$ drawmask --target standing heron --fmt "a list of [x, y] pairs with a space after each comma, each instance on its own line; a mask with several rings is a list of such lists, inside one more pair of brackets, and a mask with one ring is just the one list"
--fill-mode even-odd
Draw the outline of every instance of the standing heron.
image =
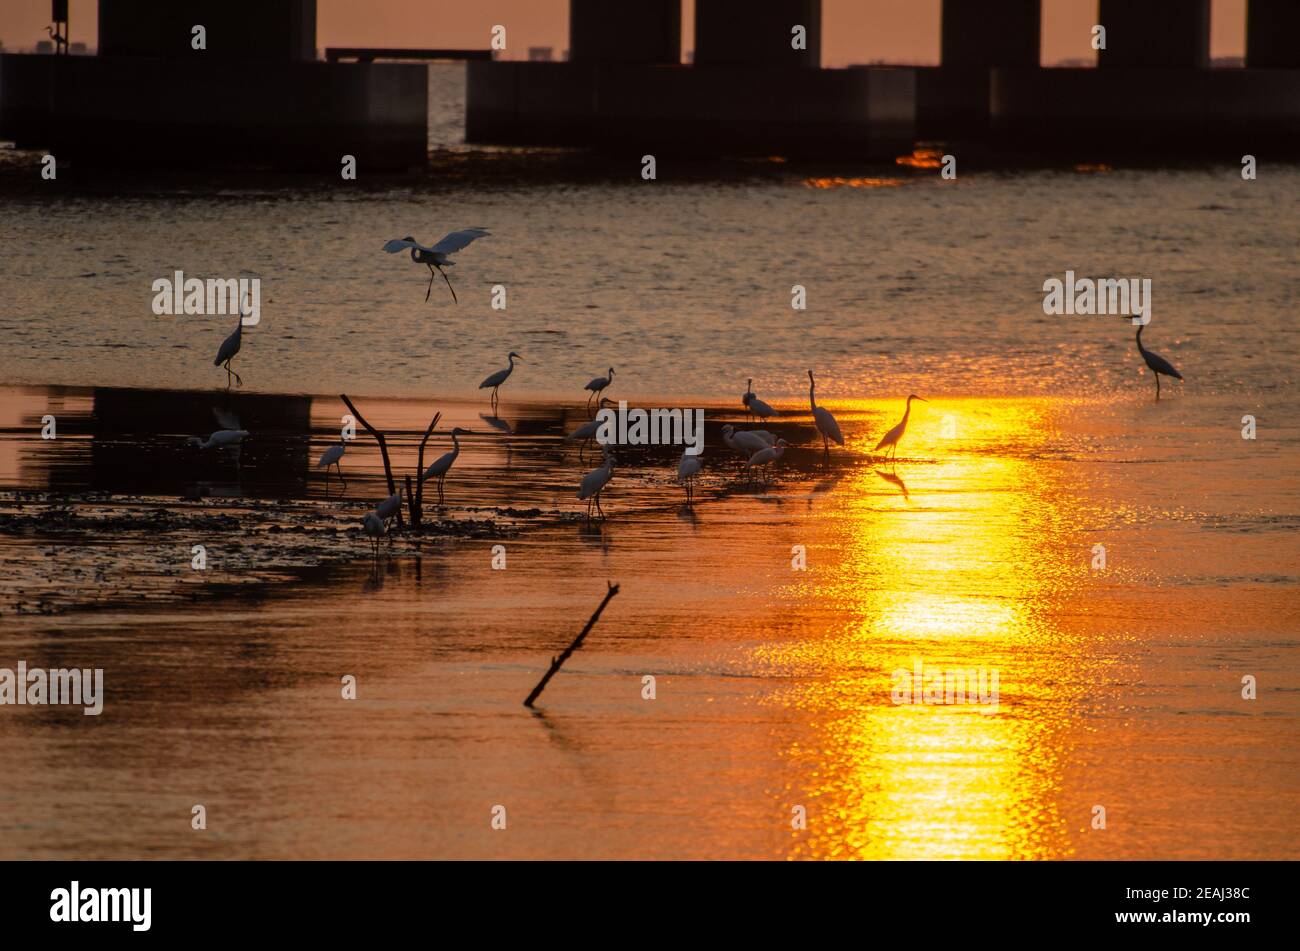
[[[604, 421], [597, 417], [586, 422], [565, 436], [565, 441], [581, 440], [580, 453], [581, 457], [587, 443], [597, 435]], [[598, 409], [607, 403], [614, 404], [611, 399], [602, 397]]]
[[684, 451], [677, 470], [677, 480], [684, 488], [687, 504], [691, 504], [693, 500], [694, 481], [702, 467], [702, 459], [700, 455], [691, 455]]
[[[402, 493], [400, 489], [397, 492], [391, 495], [382, 502], [375, 508], [374, 513], [379, 517], [386, 527], [388, 522], [401, 511]], [[389, 538], [391, 544], [392, 539], [391, 534]]]
[[470, 431], [456, 426], [451, 433], [453, 449], [446, 453], [430, 464], [421, 477], [421, 481], [426, 481], [431, 478], [437, 478], [438, 498], [438, 505], [442, 505], [444, 501], [444, 482], [447, 474], [459, 455], [460, 451], [458, 436], [462, 434], [469, 434]]
[[777, 440], [774, 445], [768, 446], [752, 455], [747, 462], [747, 473], [752, 473], [753, 466], [763, 466], [763, 481], [767, 482], [769, 463], [781, 458], [788, 444], [783, 438]]
[[764, 420], [769, 419], [774, 416], [778, 415], [778, 411], [761, 399], [749, 389], [752, 385], [752, 378], [747, 383], [747, 392], [742, 396], [742, 400], [749, 414]]
[[910, 414], [910, 408], [912, 400], [929, 401], [915, 395], [909, 395], [904, 415], [898, 424], [891, 429], [881, 438], [874, 451], [878, 451], [883, 447], [889, 447], [891, 457], [896, 454], [896, 447], [905, 432]]
[[498, 388], [506, 381], [513, 371], [516, 359], [523, 363], [521, 356], [514, 352], [510, 352], [508, 356], [509, 363], [508, 367], [498, 371], [485, 378], [478, 388], [491, 388], [491, 405], [493, 410], [495, 416], [498, 403]]
[[454, 302], [458, 303], [458, 298], [443, 268], [455, 264], [448, 258], [451, 254], [462, 249], [477, 239], [489, 235], [489, 231], [479, 228], [472, 228], [451, 232], [432, 246], [420, 245], [411, 235], [401, 239], [392, 239], [383, 246], [383, 250], [389, 253], [396, 253], [409, 248], [411, 259], [414, 263], [423, 264], [429, 268], [430, 274], [429, 284], [426, 293], [426, 302], [430, 299], [432, 285], [435, 278], [435, 270], [443, 276], [453, 296]]
[[242, 341], [243, 314], [241, 313], [236, 329], [223, 342], [214, 361], [214, 366], [224, 366], [228, 374], [228, 390], [231, 384], [231, 375], [242, 387], [242, 379], [238, 373], [232, 370], [230, 364], [234, 357], [240, 352]]
[[1164, 374], [1183, 381], [1182, 374], [1167, 360], [1161, 356], [1144, 348], [1141, 339], [1142, 332], [1145, 328], [1145, 324], [1139, 326], [1135, 338], [1139, 352], [1147, 365], [1154, 374], [1156, 386], [1156, 400], [1160, 399], [1160, 375]]
[[722, 433], [725, 444], [739, 452], [747, 458], [754, 453], [775, 445], [777, 439], [773, 434], [765, 430], [737, 430], [730, 424], [725, 424], [722, 429]]
[[583, 388], [592, 392], [587, 401], [587, 408], [590, 412], [591, 400], [601, 394], [605, 388], [612, 384], [612, 380], [614, 375], [614, 369], [609, 367], [607, 376], [593, 378]]
[[328, 447], [320, 457], [316, 465], [318, 469], [322, 468], [326, 469], [326, 486], [328, 486], [329, 467], [334, 466], [338, 471], [338, 475], [343, 487], [346, 488], [346, 482], [341, 473], [340, 461], [345, 451], [345, 444], [341, 443]]
[[829, 441], [833, 440], [840, 446], [844, 446], [844, 440], [837, 422], [832, 414], [827, 409], [816, 406], [815, 397], [815, 381], [813, 373], [810, 369], [808, 375], [810, 381], [809, 400], [816, 428], [823, 438], [825, 456], [829, 460]]
[[615, 458], [612, 452], [606, 451], [602, 465], [583, 476], [577, 495], [578, 500], [588, 500], [587, 513], [587, 519], [591, 520], [593, 503], [600, 517], [604, 518], [603, 510], [600, 506], [600, 494], [613, 477], [615, 465]]
[[363, 524], [364, 532], [372, 541], [375, 559], [378, 560], [379, 550], [379, 540], [385, 533], [385, 520], [375, 511], [371, 511], [364, 516]]

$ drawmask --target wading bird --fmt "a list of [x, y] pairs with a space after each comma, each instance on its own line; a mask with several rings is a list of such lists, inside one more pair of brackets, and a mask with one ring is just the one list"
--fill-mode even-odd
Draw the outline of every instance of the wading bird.
[[469, 434], [470, 431], [457, 427], [451, 431], [453, 449], [446, 453], [430, 464], [422, 476], [422, 481], [426, 481], [431, 478], [437, 478], [438, 498], [438, 504], [442, 505], [444, 501], [444, 482], [447, 474], [458, 457], [460, 451], [458, 436], [462, 434]]
[[[593, 418], [565, 436], [565, 441], [581, 440], [580, 453], [580, 459], [588, 442], [596, 436], [604, 421], [598, 418]], [[615, 402], [608, 398], [602, 398], [598, 407], [598, 417], [600, 408], [603, 408], [604, 404], [611, 404]]]
[[385, 533], [385, 520], [375, 511], [371, 511], [364, 516], [363, 525], [365, 534], [372, 540], [374, 555], [377, 562], [379, 551], [379, 540]]
[[827, 459], [829, 458], [829, 441], [833, 440], [840, 446], [844, 446], [844, 440], [837, 422], [829, 411], [816, 405], [815, 398], [815, 382], [813, 372], [809, 369], [808, 374], [810, 382], [809, 398], [812, 413], [817, 430], [823, 436], [824, 452]]
[[316, 469], [324, 468], [326, 472], [326, 485], [328, 486], [329, 467], [333, 466], [337, 468], [340, 481], [345, 489], [346, 483], [341, 472], [341, 467], [339, 463], [345, 451], [345, 444], [339, 443], [326, 449], [317, 462]]
[[765, 430], [736, 430], [731, 424], [723, 425], [722, 432], [724, 443], [729, 447], [741, 453], [746, 459], [754, 453], [774, 445], [777, 440], [773, 434]]
[[747, 461], [747, 472], [752, 473], [753, 466], [763, 466], [763, 479], [766, 483], [768, 476], [768, 466], [774, 461], [781, 458], [788, 444], [785, 439], [778, 439], [774, 446], [769, 446], [753, 454]]
[[389, 253], [396, 253], [409, 248], [412, 262], [427, 265], [430, 271], [429, 284], [426, 293], [426, 302], [430, 299], [432, 285], [435, 278], [435, 270], [443, 276], [453, 296], [453, 300], [458, 303], [458, 298], [443, 268], [455, 264], [449, 259], [449, 255], [465, 247], [476, 239], [489, 235], [488, 231], [478, 228], [472, 228], [451, 232], [432, 246], [422, 246], [410, 236], [400, 239], [392, 239], [383, 246], [383, 250]]
[[683, 452], [679, 465], [677, 475], [677, 481], [683, 486], [688, 504], [693, 502], [694, 481], [702, 467], [702, 458], [699, 454], [693, 455]]
[[228, 390], [231, 384], [231, 375], [242, 387], [242, 379], [238, 373], [232, 370], [230, 363], [241, 349], [242, 337], [243, 316], [242, 311], [235, 331], [226, 338], [221, 345], [214, 361], [214, 366], [224, 366], [228, 374]]
[[491, 405], [495, 416], [498, 403], [498, 389], [507, 379], [511, 375], [516, 360], [523, 362], [521, 357], [515, 352], [510, 352], [508, 356], [509, 364], [507, 368], [498, 371], [488, 376], [480, 385], [479, 389], [491, 388]]
[[1181, 381], [1183, 377], [1175, 367], [1167, 360], [1161, 356], [1144, 348], [1141, 339], [1142, 332], [1146, 325], [1140, 325], [1136, 333], [1136, 341], [1139, 352], [1155, 377], [1156, 387], [1156, 399], [1159, 400], [1160, 394], [1160, 382], [1159, 378], [1161, 374], [1168, 375]]
[[240, 429], [240, 430], [223, 429], [212, 433], [206, 440], [201, 440], [197, 437], [189, 437], [186, 444], [200, 449], [219, 448], [225, 448], [231, 446], [238, 446], [242, 440], [250, 435], [249, 431]]
[[878, 451], [883, 447], [889, 447], [890, 451], [889, 455], [896, 455], [896, 447], [906, 430], [912, 400], [918, 400], [924, 402], [929, 401], [915, 395], [909, 395], [905, 412], [899, 423], [885, 434], [876, 446], [874, 451]]
[[603, 392], [604, 389], [611, 385], [614, 374], [614, 369], [610, 366], [607, 376], [594, 378], [585, 385], [583, 388], [592, 392], [587, 401], [587, 408], [590, 412], [591, 400]]
[[377, 506], [374, 512], [381, 520], [385, 525], [395, 516], [399, 513], [402, 499], [402, 493], [400, 489], [397, 492], [387, 498]]
[[762, 419], [768, 419], [779, 414], [776, 410], [764, 401], [760, 399], [751, 391], [752, 379], [747, 381], [747, 393], [741, 398], [749, 414]]
[[603, 510], [600, 505], [600, 494], [613, 477], [615, 465], [615, 456], [607, 450], [601, 465], [583, 476], [577, 496], [578, 500], [588, 500], [587, 519], [591, 520], [593, 503], [600, 517], [604, 518]]

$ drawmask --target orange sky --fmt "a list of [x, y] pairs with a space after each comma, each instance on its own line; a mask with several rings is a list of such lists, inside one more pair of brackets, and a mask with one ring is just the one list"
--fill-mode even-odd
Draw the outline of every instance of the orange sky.
[[[493, 24], [507, 26], [508, 57], [526, 58], [527, 46], [553, 46], [557, 53], [567, 47], [568, 0], [475, 0], [471, 3], [424, 0], [318, 0], [318, 46], [380, 46], [485, 47]], [[940, 0], [823, 0], [823, 64], [831, 66], [874, 61], [933, 63], [938, 61]], [[1097, 0], [1044, 0], [1044, 63], [1075, 57], [1090, 57], [1089, 28], [1095, 21]], [[0, 5], [0, 39], [8, 49], [29, 48], [45, 36], [50, 0], [4, 0]], [[1212, 56], [1241, 55], [1244, 47], [1245, 0], [1213, 0]], [[71, 0], [72, 40], [95, 44], [97, 0]], [[685, 48], [689, 49], [694, 0], [684, 0]]]

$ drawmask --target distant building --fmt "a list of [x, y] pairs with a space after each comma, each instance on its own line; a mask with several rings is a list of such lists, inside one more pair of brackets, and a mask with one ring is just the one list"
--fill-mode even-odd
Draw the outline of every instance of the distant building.
[[70, 44], [70, 53], [74, 55], [87, 55], [89, 51], [85, 42], [74, 42]]
[[54, 50], [53, 42], [49, 40], [42, 40], [37, 42], [35, 49], [36, 54], [52, 54]]
[[530, 46], [528, 49], [528, 60], [531, 62], [549, 62], [553, 61], [553, 47], [547, 46]]

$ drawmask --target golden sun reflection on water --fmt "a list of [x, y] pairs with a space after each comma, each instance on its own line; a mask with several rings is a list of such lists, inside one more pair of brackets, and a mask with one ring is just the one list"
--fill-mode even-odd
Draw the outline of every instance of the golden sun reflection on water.
[[[1084, 664], [1045, 610], [1066, 599], [1082, 565], [1077, 547], [1064, 538], [1073, 500], [1033, 450], [1051, 428], [1044, 405], [1009, 399], [916, 404], [894, 468], [859, 468], [813, 512], [809, 570], [792, 584], [791, 599], [821, 605], [819, 630], [756, 652], [762, 662], [800, 673], [776, 700], [811, 717], [815, 740], [786, 754], [796, 771], [784, 794], [808, 806], [809, 830], [792, 834], [791, 857], [924, 858], [1058, 858], [1071, 852], [1054, 796], [1070, 709]], [[919, 665], [923, 670], [998, 677], [997, 705], [895, 703], [890, 691]], [[878, 434], [901, 417], [901, 403], [855, 403], [847, 412], [881, 416], [881, 423], [863, 428]]]

